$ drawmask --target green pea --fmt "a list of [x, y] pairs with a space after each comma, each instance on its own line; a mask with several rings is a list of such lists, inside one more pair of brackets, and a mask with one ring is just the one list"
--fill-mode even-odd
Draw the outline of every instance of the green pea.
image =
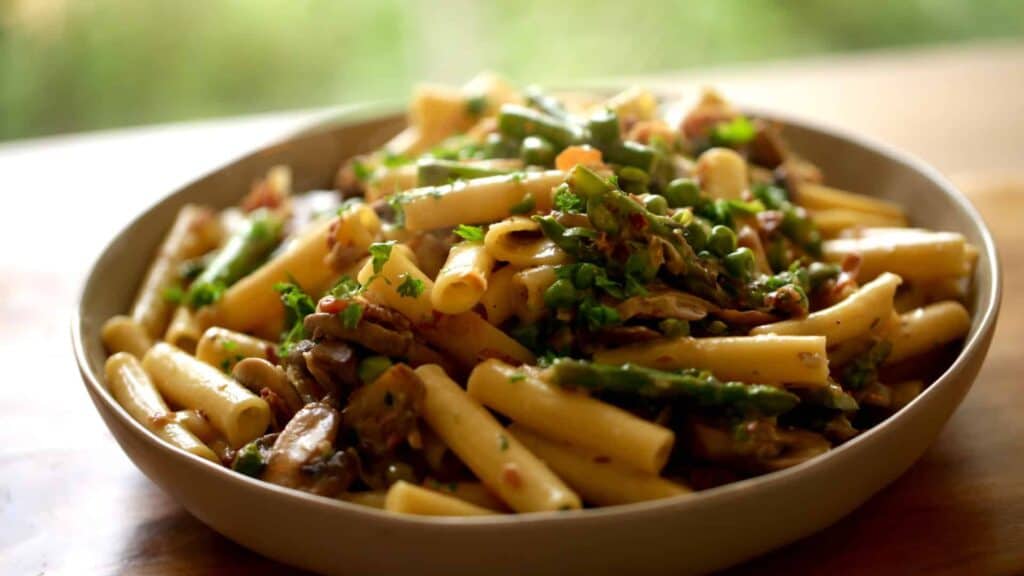
[[676, 337], [689, 336], [690, 332], [690, 327], [688, 322], [673, 318], [669, 318], [661, 321], [658, 325], [659, 330], [667, 337], [674, 338]]
[[812, 290], [822, 285], [826, 281], [837, 278], [841, 271], [839, 266], [835, 264], [819, 262], [814, 262], [807, 268], [808, 283]]
[[695, 181], [688, 178], [678, 178], [670, 182], [666, 188], [664, 194], [670, 206], [674, 208], [693, 206], [697, 204], [700, 198], [700, 190]]
[[567, 308], [573, 305], [576, 300], [576, 290], [571, 281], [563, 278], [555, 281], [544, 293], [544, 301], [546, 305], [552, 308]]
[[376, 355], [367, 357], [360, 362], [357, 370], [359, 379], [365, 384], [371, 383], [392, 366], [391, 360], [385, 356]]
[[668, 203], [664, 197], [657, 195], [649, 195], [644, 200], [644, 207], [650, 212], [657, 215], [665, 215], [668, 210]]
[[483, 148], [485, 158], [514, 158], [519, 156], [520, 142], [512, 138], [507, 137], [499, 133], [491, 133], [486, 139]]
[[576, 288], [583, 290], [590, 288], [593, 284], [599, 272], [599, 268], [595, 265], [590, 263], [582, 263], [577, 268], [574, 275], [573, 282]]
[[624, 181], [635, 182], [641, 185], [646, 186], [650, 181], [650, 177], [647, 172], [643, 171], [642, 169], [630, 166], [627, 166], [620, 169], [618, 173], [618, 176], [620, 183]]
[[521, 158], [526, 165], [551, 166], [555, 160], [556, 152], [550, 142], [538, 136], [529, 136], [523, 140], [520, 154]]
[[723, 259], [723, 263], [728, 273], [733, 276], [745, 282], [750, 280], [754, 273], [756, 266], [754, 255], [751, 249], [745, 247], [741, 247], [726, 255]]
[[720, 320], [713, 320], [707, 324], [706, 328], [708, 333], [712, 335], [722, 335], [728, 332], [728, 325]]
[[721, 225], [716, 225], [711, 230], [707, 243], [708, 248], [717, 256], [723, 257], [736, 249], [737, 243], [737, 238], [735, 233], [728, 227]]
[[695, 219], [684, 226], [683, 231], [683, 236], [687, 242], [696, 253], [704, 250], [707, 244], [708, 238], [708, 231], [705, 225], [701, 222]]

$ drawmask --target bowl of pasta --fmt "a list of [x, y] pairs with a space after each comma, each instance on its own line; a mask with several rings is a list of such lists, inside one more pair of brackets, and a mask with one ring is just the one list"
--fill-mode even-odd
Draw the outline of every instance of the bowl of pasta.
[[796, 120], [736, 107], [710, 89], [688, 104], [635, 87], [610, 96], [514, 89], [494, 75], [481, 75], [462, 88], [418, 88], [407, 113], [366, 107], [238, 160], [161, 200], [120, 232], [100, 255], [84, 287], [71, 332], [86, 388], [106, 425], [135, 465], [202, 521], [229, 538], [270, 558], [324, 573], [700, 573], [729, 566], [817, 531], [844, 516], [902, 473], [921, 455], [969, 389], [989, 346], [999, 306], [1000, 277], [993, 240], [971, 205], [931, 167], [882, 145]]

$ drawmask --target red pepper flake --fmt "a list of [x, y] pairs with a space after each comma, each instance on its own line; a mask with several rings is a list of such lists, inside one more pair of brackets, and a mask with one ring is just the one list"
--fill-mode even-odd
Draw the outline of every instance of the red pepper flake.
[[518, 488], [522, 486], [522, 477], [517, 464], [513, 462], [508, 462], [503, 466], [501, 478], [503, 482], [514, 488]]

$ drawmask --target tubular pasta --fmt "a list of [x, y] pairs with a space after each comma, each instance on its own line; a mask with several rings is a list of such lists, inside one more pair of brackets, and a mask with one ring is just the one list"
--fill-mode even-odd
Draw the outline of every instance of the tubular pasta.
[[616, 365], [630, 362], [662, 370], [673, 370], [685, 368], [707, 369], [720, 378], [751, 383], [779, 384], [783, 383], [826, 384], [829, 375], [826, 351], [826, 338], [822, 336], [795, 336], [761, 335], [705, 338], [684, 337], [643, 343], [617, 348], [594, 351], [594, 360], [599, 363]]
[[120, 405], [137, 421], [165, 441], [183, 450], [214, 462], [220, 462], [213, 451], [188, 430], [177, 422], [136, 357], [124, 352], [118, 352], [108, 358], [105, 365], [106, 382], [109, 390]]
[[112, 317], [105, 322], [102, 328], [101, 337], [108, 352], [112, 353], [121, 352], [126, 352], [140, 359], [154, 343], [143, 327], [131, 317], [121, 315]]
[[885, 364], [892, 364], [921, 354], [945, 344], [959, 339], [965, 336], [969, 330], [971, 321], [969, 314], [962, 304], [954, 301], [942, 301], [901, 315], [898, 329], [890, 336], [892, 348]]
[[799, 204], [810, 210], [826, 210], [839, 209], [877, 215], [907, 222], [902, 208], [898, 205], [885, 200], [852, 193], [819, 184], [805, 183], [799, 187], [797, 198]]
[[885, 272], [869, 283], [863, 286], [844, 300], [830, 307], [813, 313], [803, 319], [794, 319], [758, 326], [750, 331], [751, 335], [777, 334], [782, 335], [819, 335], [826, 336], [828, 345], [832, 346], [865, 334], [880, 323], [886, 320], [892, 312], [895, 293], [901, 282], [900, 276]]
[[[372, 261], [367, 261], [357, 275], [357, 280], [367, 288], [367, 298], [398, 311], [414, 322], [423, 324], [433, 319], [433, 310], [431, 302], [434, 282], [419, 269], [414, 261], [412, 253], [405, 245], [394, 245], [388, 259], [381, 268], [379, 273], [375, 273]], [[422, 282], [423, 290], [419, 295], [403, 295], [398, 292], [398, 287], [409, 278]]]
[[169, 343], [187, 352], [192, 353], [195, 351], [198, 341], [201, 336], [202, 332], [197, 314], [186, 306], [179, 306], [175, 311], [171, 321], [164, 336], [164, 341]]
[[437, 276], [430, 296], [433, 307], [440, 312], [448, 314], [458, 314], [472, 309], [480, 300], [487, 289], [489, 277], [495, 261], [481, 243], [464, 242], [452, 247], [446, 261]]
[[860, 238], [842, 238], [823, 242], [824, 259], [839, 263], [851, 255], [860, 256], [859, 280], [870, 280], [887, 271], [898, 275], [908, 281], [962, 275], [966, 269], [965, 258], [964, 237], [958, 233], [916, 231], [912, 229], [886, 228], [884, 233], [868, 229], [862, 230]]
[[178, 284], [178, 266], [185, 260], [199, 256], [218, 246], [221, 236], [219, 222], [210, 209], [189, 204], [181, 208], [170, 231], [165, 238], [151, 264], [134, 302], [131, 315], [134, 320], [143, 327], [153, 340], [163, 336], [174, 305], [165, 298], [165, 290]]
[[582, 394], [563, 390], [549, 385], [533, 375], [496, 360], [489, 360], [478, 364], [470, 376], [467, 388], [470, 396], [483, 404], [544, 435], [592, 450], [624, 464], [656, 475], [666, 463], [674, 443], [675, 435], [671, 430], [639, 418], [617, 407]]
[[220, 369], [226, 373], [230, 373], [236, 363], [243, 359], [252, 357], [266, 359], [275, 346], [272, 342], [219, 327], [211, 327], [204, 332], [196, 347], [195, 357], [199, 360]]
[[236, 449], [264, 433], [270, 421], [270, 410], [266, 402], [249, 391], [217, 369], [204, 363], [166, 343], [158, 343], [147, 352], [142, 362], [143, 367], [152, 379], [163, 396], [175, 404], [186, 408], [202, 410], [216, 429], [225, 436], [231, 446]]
[[547, 464], [589, 503], [600, 506], [623, 504], [670, 497], [690, 493], [690, 489], [684, 485], [667, 480], [655, 474], [640, 471], [619, 465], [598, 453], [586, 451], [566, 444], [548, 439], [518, 424], [513, 424], [508, 431]]
[[384, 502], [384, 509], [391, 512], [420, 515], [435, 516], [473, 516], [495, 514], [499, 513], [470, 503], [456, 497], [414, 485], [404, 481], [398, 481], [388, 490]]
[[514, 282], [514, 276], [520, 271], [512, 266], [506, 266], [491, 274], [487, 289], [481, 297], [483, 315], [489, 323], [496, 326], [500, 325], [515, 313], [516, 303], [516, 298], [519, 293], [518, 288]]
[[408, 192], [403, 204], [406, 226], [409, 230], [421, 231], [452, 227], [461, 224], [480, 224], [499, 221], [512, 215], [512, 208], [529, 197], [538, 210], [550, 210], [552, 203], [552, 189], [564, 181], [566, 174], [559, 171], [543, 171], [494, 176], [462, 181], [450, 185], [416, 189]]
[[423, 416], [431, 428], [474, 473], [483, 483], [514, 510], [520, 512], [543, 511], [580, 508], [581, 504], [578, 496], [516, 439], [508, 435], [494, 417], [445, 374], [438, 365], [426, 365], [416, 369], [426, 388]]
[[487, 251], [496, 260], [506, 262], [519, 267], [560, 264], [568, 261], [568, 255], [542, 234], [539, 224], [525, 217], [516, 216], [490, 226], [484, 240]]

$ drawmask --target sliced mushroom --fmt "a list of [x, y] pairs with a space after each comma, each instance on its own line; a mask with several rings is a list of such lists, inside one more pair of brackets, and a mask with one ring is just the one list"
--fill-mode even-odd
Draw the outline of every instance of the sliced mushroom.
[[339, 399], [343, 399], [349, 391], [360, 384], [358, 376], [358, 359], [353, 349], [345, 343], [337, 341], [324, 341], [315, 344], [311, 349], [303, 354], [307, 369], [325, 391]]
[[256, 394], [260, 394], [263, 389], [268, 389], [281, 399], [292, 414], [301, 409], [304, 403], [288, 378], [283, 369], [261, 358], [246, 358], [237, 363], [232, 372], [233, 378]]
[[691, 294], [675, 291], [665, 291], [657, 293], [652, 293], [642, 296], [635, 296], [625, 300], [616, 306], [616, 310], [623, 321], [636, 317], [657, 318], [672, 318], [681, 320], [692, 321], [703, 319], [707, 315], [709, 303], [702, 299]]
[[313, 403], [305, 406], [291, 419], [274, 442], [263, 478], [266, 481], [287, 487], [309, 490], [316, 482], [317, 478], [303, 467], [312, 466], [331, 457], [334, 453], [334, 445], [340, 421], [340, 417], [337, 411], [321, 403]]

